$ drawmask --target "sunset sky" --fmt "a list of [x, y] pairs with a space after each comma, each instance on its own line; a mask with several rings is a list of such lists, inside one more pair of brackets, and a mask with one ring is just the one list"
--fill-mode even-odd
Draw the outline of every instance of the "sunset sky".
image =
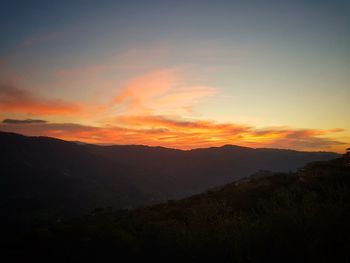
[[44, 135], [70, 140], [102, 144], [141, 144], [186, 149], [232, 144], [253, 147], [265, 147], [344, 152], [350, 143], [350, 1], [242, 1], [194, 1], [141, 0], [115, 1], [33, 1], [0, 0], [0, 130], [30, 135]]

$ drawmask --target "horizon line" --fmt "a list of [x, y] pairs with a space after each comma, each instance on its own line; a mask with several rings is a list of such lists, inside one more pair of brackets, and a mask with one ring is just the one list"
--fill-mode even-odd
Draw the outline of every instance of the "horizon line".
[[280, 148], [258, 147], [250, 147], [233, 144], [224, 144], [220, 146], [200, 147], [188, 149], [182, 149], [174, 147], [167, 147], [159, 145], [155, 146], [156, 145], [136, 144], [118, 144], [100, 143], [102, 144], [96, 143], [90, 143], [82, 141], [76, 140], [66, 140], [59, 138], [50, 136], [36, 135], [27, 135], [15, 132], [11, 132], [1, 131], [0, 129], [0, 133], [9, 134], [31, 138], [46, 138], [68, 142], [78, 144], [93, 145], [102, 147], [121, 146], [139, 146], [151, 148], [161, 148], [165, 149], [181, 151], [186, 152], [195, 150], [199, 150], [219, 148], [230, 147], [234, 147], [257, 150], [264, 150], [262, 149], [271, 150], [276, 150], [291, 151], [298, 152], [329, 153], [335, 153], [341, 155], [345, 153], [329, 151], [322, 150], [314, 151], [298, 150], [286, 148]]

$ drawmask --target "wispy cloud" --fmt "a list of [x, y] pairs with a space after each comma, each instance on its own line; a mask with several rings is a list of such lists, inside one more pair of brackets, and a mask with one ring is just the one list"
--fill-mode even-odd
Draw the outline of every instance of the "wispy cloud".
[[49, 99], [41, 97], [31, 92], [26, 90], [20, 89], [11, 85], [0, 85], [0, 111], [5, 112], [18, 113], [22, 113], [36, 115], [65, 115], [80, 112], [82, 107], [77, 104], [72, 103], [59, 99]]
[[30, 125], [23, 123], [12, 125], [8, 123], [4, 123], [0, 124], [0, 129], [4, 131], [12, 131], [30, 135], [43, 135], [56, 137], [68, 140], [78, 140], [92, 143], [115, 144], [141, 144], [188, 149], [203, 147], [218, 146], [226, 144], [235, 144], [253, 147], [273, 147], [306, 150], [332, 149], [332, 147], [344, 146], [343, 142], [331, 138], [334, 133], [342, 132], [340, 129], [332, 130], [291, 129], [271, 128], [262, 130], [255, 127], [231, 123], [218, 123], [213, 121], [203, 120], [196, 120], [170, 119], [160, 116], [126, 116], [115, 119], [115, 125], [95, 126], [90, 126], [68, 123], [33, 123]]
[[152, 114], [155, 112], [161, 112], [165, 115], [174, 114], [179, 114], [191, 112], [193, 106], [204, 98], [214, 95], [217, 91], [215, 88], [206, 86], [200, 86], [188, 85], [178, 71], [173, 69], [164, 69], [160, 70], [154, 71], [129, 79], [125, 85], [115, 98], [114, 103], [118, 106], [123, 108], [123, 110], [129, 114]]
[[[189, 82], [178, 69], [163, 68], [135, 76], [126, 80], [123, 85], [115, 86], [113, 95], [105, 99], [104, 103], [99, 102], [86, 104], [79, 102], [70, 102], [60, 99], [47, 98], [12, 85], [0, 85], [0, 113], [13, 119], [5, 119], [0, 125], [0, 130], [23, 133], [29, 135], [39, 135], [50, 136], [70, 140], [78, 140], [92, 143], [115, 144], [142, 144], [187, 149], [234, 144], [253, 147], [265, 147], [288, 148], [302, 150], [311, 150], [340, 149], [345, 143], [336, 135], [344, 130], [338, 129], [325, 130], [315, 129], [300, 129], [285, 127], [275, 127], [261, 128], [232, 122], [222, 123], [211, 120], [194, 118], [195, 107], [204, 100], [214, 96], [219, 92], [216, 88]], [[56, 123], [46, 122], [39, 119], [26, 119], [29, 115], [33, 115], [37, 118], [53, 119], [57, 116], [63, 116], [62, 120], [71, 120], [75, 117], [74, 123]], [[108, 67], [101, 66], [96, 68], [91, 68], [91, 75], [98, 75], [102, 71], [109, 70]], [[82, 123], [94, 123], [95, 125], [82, 125]], [[72, 72], [62, 72], [68, 76]], [[85, 69], [80, 74], [87, 74]]]
[[12, 124], [31, 124], [35, 123], [33, 124], [42, 123], [46, 123], [48, 122], [44, 120], [34, 119], [26, 119], [22, 120], [12, 119], [5, 119], [1, 122], [3, 123]]

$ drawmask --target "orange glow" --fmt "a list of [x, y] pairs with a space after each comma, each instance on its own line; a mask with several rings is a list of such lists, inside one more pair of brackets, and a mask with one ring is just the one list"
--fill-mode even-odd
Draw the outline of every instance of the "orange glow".
[[27, 91], [10, 86], [0, 86], [0, 111], [5, 112], [10, 112], [31, 114], [40, 115], [65, 115], [69, 114], [81, 112], [81, 106], [58, 99], [48, 99], [40, 98], [31, 93]]
[[[5, 131], [18, 132], [23, 134], [37, 136], [37, 135], [48, 136], [69, 140], [103, 144], [140, 144], [185, 149], [219, 146], [227, 144], [234, 144], [252, 147], [265, 147], [286, 148], [304, 150], [323, 150], [327, 149], [340, 152], [346, 147], [343, 141], [332, 136], [343, 131], [342, 129], [321, 130], [317, 129], [293, 129], [286, 127], [273, 127], [262, 129], [253, 126], [228, 122], [222, 123], [204, 119], [193, 118], [193, 106], [201, 99], [212, 96], [218, 91], [211, 87], [186, 85], [178, 71], [171, 69], [160, 69], [128, 79], [116, 95], [103, 104], [89, 105], [77, 102], [72, 103], [57, 99], [47, 99], [27, 91], [6, 85], [0, 86], [0, 113], [22, 114], [25, 118], [30, 115], [39, 116], [65, 116], [60, 119], [69, 121], [69, 117], [78, 118], [77, 123], [55, 123], [49, 122], [33, 123], [9, 122], [0, 124], [0, 130]], [[89, 125], [82, 125], [82, 123], [89, 123]]]
[[26, 113], [38, 115], [65, 115], [78, 112], [80, 111], [80, 107], [76, 105], [70, 104], [65, 103], [60, 101], [53, 101], [50, 103], [39, 102], [37, 103], [24, 103], [26, 102], [18, 103], [19, 104], [15, 103], [4, 104], [0, 105], [0, 110], [2, 111], [9, 112], [13, 112]]
[[162, 114], [179, 114], [191, 112], [191, 107], [201, 99], [205, 97], [211, 96], [217, 92], [215, 88], [204, 86], [193, 86], [185, 84], [179, 72], [173, 69], [163, 69], [154, 71], [129, 79], [126, 84], [114, 99], [113, 103], [118, 107], [124, 107], [124, 110], [129, 114], [149, 114], [157, 112], [162, 112]]
[[258, 147], [266, 147], [289, 148], [308, 150], [314, 149], [335, 147], [339, 146], [344, 147], [343, 143], [324, 136], [330, 135], [341, 130], [301, 130], [270, 128], [270, 129], [259, 130], [253, 127], [228, 123], [216, 123], [212, 121], [189, 121], [168, 119], [164, 117], [156, 116], [130, 116], [128, 117], [121, 117], [116, 120], [119, 126], [113, 125], [98, 127], [73, 124], [37, 123], [29, 124], [10, 124], [4, 123], [0, 124], [0, 129], [4, 131], [13, 131], [14, 129], [18, 132], [29, 135], [42, 135], [55, 137], [67, 140], [82, 141], [90, 143], [113, 144], [141, 144], [155, 146], [160, 146], [183, 149], [189, 149], [203, 147], [220, 146], [226, 144], [237, 144], [245, 146]]

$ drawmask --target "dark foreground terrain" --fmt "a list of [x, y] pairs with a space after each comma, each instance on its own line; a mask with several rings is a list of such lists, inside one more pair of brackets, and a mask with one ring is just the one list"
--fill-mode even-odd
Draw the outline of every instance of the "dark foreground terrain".
[[98, 209], [87, 215], [73, 219], [60, 221], [46, 226], [39, 225], [17, 235], [3, 235], [1, 247], [6, 249], [4, 256], [25, 262], [350, 262], [350, 168], [344, 165], [342, 158], [326, 162], [314, 162], [294, 173], [282, 173], [260, 172], [250, 177], [216, 189], [178, 201], [171, 201], [161, 204], [133, 210], [114, 210], [110, 208]]

